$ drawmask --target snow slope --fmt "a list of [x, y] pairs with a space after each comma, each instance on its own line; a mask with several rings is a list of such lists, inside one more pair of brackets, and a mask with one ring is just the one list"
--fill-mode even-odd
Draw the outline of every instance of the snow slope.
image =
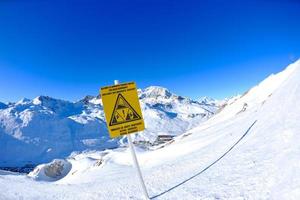
[[[178, 199], [182, 200], [205, 199], [261, 199], [298, 200], [300, 196], [300, 144], [300, 122], [300, 104], [296, 102], [300, 99], [300, 59], [280, 73], [270, 77], [244, 95], [227, 106], [218, 114], [184, 134], [177, 137], [172, 144], [153, 151], [147, 151], [137, 147], [138, 157], [149, 193], [152, 199]], [[0, 175], [0, 199], [123, 199], [143, 199], [141, 189], [138, 184], [128, 148], [119, 148], [114, 150], [98, 151], [92, 151], [70, 156], [66, 161], [72, 165], [70, 172], [61, 179], [55, 182], [41, 181], [36, 180], [34, 174], [29, 177], [24, 175], [4, 174]]]
[[[123, 137], [121, 140], [111, 140], [108, 135], [105, 122], [101, 99], [98, 97], [88, 96], [77, 102], [70, 102], [45, 96], [40, 96], [32, 100], [28, 99], [23, 99], [15, 103], [6, 104], [0, 103], [0, 167], [19, 167], [30, 164], [38, 164], [51, 161], [56, 158], [64, 158], [74, 151], [95, 150], [101, 150], [115, 148], [121, 145], [125, 142]], [[206, 105], [173, 94], [164, 88], [158, 87], [149, 87], [139, 93], [146, 123], [146, 130], [135, 139], [136, 142], [143, 141], [154, 142], [159, 134], [168, 135], [178, 135], [206, 120], [215, 113], [218, 107], [214, 105]]]

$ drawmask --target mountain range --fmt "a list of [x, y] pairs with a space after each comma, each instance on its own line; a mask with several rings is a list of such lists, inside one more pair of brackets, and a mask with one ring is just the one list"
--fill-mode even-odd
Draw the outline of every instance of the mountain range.
[[[15, 103], [4, 104], [0, 102], [0, 166], [5, 167], [11, 167], [37, 164], [50, 161], [55, 158], [64, 158], [74, 151], [113, 149], [120, 146], [126, 145], [126, 138], [114, 139], [110, 139], [106, 127], [101, 98], [100, 96], [87, 96], [81, 100], [73, 102], [57, 99], [46, 96], [39, 96], [31, 100], [25, 98]], [[211, 99], [200, 102], [176, 95], [162, 87], [152, 86], [138, 91], [147, 129], [134, 137], [135, 143], [144, 144], [145, 148], [153, 145], [159, 135], [165, 135], [176, 136], [192, 128], [211, 117], [219, 108], [215, 100]]]

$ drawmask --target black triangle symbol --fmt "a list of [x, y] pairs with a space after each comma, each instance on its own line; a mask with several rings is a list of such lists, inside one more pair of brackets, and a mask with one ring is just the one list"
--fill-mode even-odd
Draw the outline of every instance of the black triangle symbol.
[[110, 124], [108, 125], [112, 126], [117, 125], [124, 123], [133, 121], [137, 120], [142, 119], [139, 115], [133, 108], [126, 100], [122, 95], [123, 94], [118, 94], [118, 95], [114, 108], [113, 113], [111, 117]]

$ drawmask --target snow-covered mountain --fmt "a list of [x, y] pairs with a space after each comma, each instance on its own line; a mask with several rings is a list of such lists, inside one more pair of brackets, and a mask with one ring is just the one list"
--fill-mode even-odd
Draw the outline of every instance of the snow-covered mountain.
[[171, 93], [165, 88], [153, 86], [139, 92], [139, 96], [146, 124], [146, 131], [140, 134], [136, 135], [137, 140], [147, 140], [154, 141], [157, 135], [177, 135], [182, 133], [206, 120], [216, 113], [219, 107], [214, 104], [206, 104], [200, 103], [184, 97], [175, 95]]
[[[75, 102], [71, 102], [52, 98], [45, 96], [40, 96], [32, 100], [28, 99], [23, 99], [18, 102], [8, 104], [0, 103], [0, 166], [10, 167], [15, 166], [21, 166], [27, 164], [36, 164], [44, 162], [48, 162], [55, 158], [64, 158], [74, 151], [94, 150], [101, 150], [115, 148], [124, 143], [124, 138], [113, 140], [109, 138], [105, 123], [105, 119], [102, 107], [102, 102], [100, 97], [87, 96], [82, 100]], [[154, 143], [158, 135], [170, 135], [174, 136], [182, 133], [208, 119], [219, 109], [215, 104], [204, 104], [173, 94], [165, 88], [152, 86], [143, 90], [139, 90], [139, 95], [146, 124], [146, 130], [138, 135], [134, 138], [136, 143], [142, 142], [150, 144]]]
[[[240, 97], [232, 99], [219, 113], [185, 133], [175, 138], [173, 143], [162, 148], [150, 151], [137, 148], [138, 157], [149, 194], [152, 199], [178, 199], [182, 200], [205, 199], [259, 199], [298, 200], [300, 196], [300, 174], [299, 170], [300, 162], [299, 156], [300, 152], [299, 144], [300, 140], [300, 105], [298, 101], [300, 97], [300, 60], [287, 67], [284, 71], [269, 77]], [[0, 196], [4, 199], [123, 199], [142, 199], [142, 191], [136, 179], [136, 173], [132, 165], [129, 148], [119, 148], [114, 150], [92, 151], [74, 154], [64, 160], [55, 160], [50, 163], [38, 166], [29, 176], [0, 171]], [[179, 101], [178, 98], [167, 95], [162, 101]], [[160, 99], [155, 90], [151, 98]], [[148, 99], [143, 101], [144, 106], [153, 101]], [[42, 181], [56, 181], [54, 185], [49, 182], [38, 182]], [[140, 97], [143, 98], [143, 90]]]
[[214, 105], [218, 104], [218, 100], [215, 99], [210, 97], [205, 96], [200, 98], [199, 98], [198, 102], [202, 103], [203, 104], [210, 104], [208, 105], [212, 104], [216, 104]]

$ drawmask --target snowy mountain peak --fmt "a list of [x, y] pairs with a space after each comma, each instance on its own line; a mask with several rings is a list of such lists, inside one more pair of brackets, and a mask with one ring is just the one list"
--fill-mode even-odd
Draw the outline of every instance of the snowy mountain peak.
[[35, 98], [34, 98], [32, 102], [34, 103], [32, 104], [38, 105], [42, 105], [47, 104], [51, 102], [56, 102], [60, 100], [58, 100], [48, 96], [39, 96]]
[[75, 103], [71, 102], [65, 100], [57, 99], [47, 96], [39, 96], [32, 100], [32, 104], [36, 106], [41, 106], [50, 110], [59, 115], [64, 116], [68, 116], [76, 114], [79, 114], [81, 111], [83, 104], [80, 102]]
[[16, 102], [16, 105], [21, 105], [28, 104], [31, 100], [27, 98], [22, 98], [20, 101]]
[[78, 103], [82, 103], [86, 105], [91, 104], [100, 105], [98, 104], [102, 105], [102, 101], [100, 95], [96, 96], [88, 95], [86, 96], [82, 99], [78, 101]]
[[205, 104], [216, 104], [217, 100], [214, 99], [210, 97], [204, 96], [205, 97], [201, 97], [199, 100], [200, 103]]
[[86, 96], [78, 102], [82, 102], [85, 104], [91, 103], [89, 102], [92, 101], [96, 98], [97, 98], [97, 97], [90, 95], [88, 95]]
[[169, 98], [173, 95], [169, 90], [163, 87], [155, 86], [151, 86], [147, 88], [143, 91], [142, 92], [142, 96], [141, 98], [147, 97], [150, 98], [159, 98], [157, 97]]

